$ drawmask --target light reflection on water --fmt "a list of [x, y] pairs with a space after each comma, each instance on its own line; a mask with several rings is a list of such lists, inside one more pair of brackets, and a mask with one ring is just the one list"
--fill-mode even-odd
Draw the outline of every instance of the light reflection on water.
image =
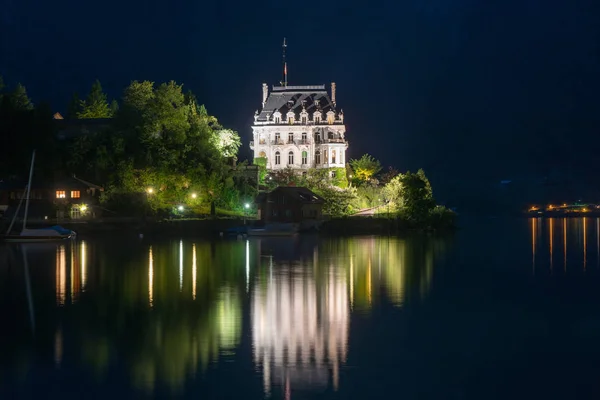
[[561, 268], [563, 273], [574, 272], [585, 272], [589, 270], [590, 257], [596, 267], [600, 266], [600, 218], [593, 218], [584, 217], [580, 218], [529, 218], [531, 242], [532, 268], [532, 274], [545, 272], [554, 273], [558, 272], [555, 267]]
[[[39, 365], [31, 350], [52, 343], [53, 362], [59, 370], [91, 374], [97, 382], [106, 382], [118, 371], [126, 371], [126, 379], [134, 389], [149, 392], [157, 390], [184, 392], [187, 382], [201, 381], [203, 376], [229, 362], [248, 359], [254, 364], [265, 395], [287, 396], [297, 390], [337, 390], [344, 384], [341, 372], [348, 359], [352, 314], [368, 315], [373, 308], [389, 304], [398, 307], [425, 299], [431, 287], [436, 263], [444, 254], [445, 240], [425, 236], [411, 239], [364, 237], [344, 239], [282, 238], [211, 242], [183, 240], [151, 243], [142, 241], [118, 244], [94, 240], [26, 247], [30, 259], [34, 309], [39, 323], [33, 336], [1, 355], [0, 360], [6, 363], [25, 363], [32, 372]], [[0, 269], [0, 283], [23, 287], [24, 283], [14, 269]], [[28, 321], [19, 316], [17, 306], [12, 324], [16, 336]], [[16, 290], [0, 293], [2, 302], [15, 302]], [[19, 253], [19, 247], [0, 248], [5, 253]], [[54, 301], [48, 302], [50, 290]], [[54, 272], [52, 278], [48, 273], [50, 267]]]

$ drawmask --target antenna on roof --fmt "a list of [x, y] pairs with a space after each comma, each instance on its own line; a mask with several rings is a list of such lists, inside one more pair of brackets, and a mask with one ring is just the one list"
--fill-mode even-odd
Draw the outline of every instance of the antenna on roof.
[[286, 38], [284, 37], [282, 48], [283, 52], [283, 79], [280, 83], [282, 87], [287, 87], [287, 70], [286, 53], [286, 49], [287, 45], [286, 42]]

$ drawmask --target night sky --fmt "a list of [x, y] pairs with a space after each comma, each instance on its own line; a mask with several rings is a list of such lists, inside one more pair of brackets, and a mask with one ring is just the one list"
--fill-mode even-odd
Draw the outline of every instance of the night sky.
[[23, 82], [34, 102], [49, 100], [55, 110], [63, 112], [73, 91], [83, 96], [97, 77], [111, 98], [116, 98], [131, 80], [178, 81], [193, 92], [225, 126], [238, 130], [244, 142], [242, 158], [248, 157], [253, 112], [260, 107], [262, 81], [277, 85], [281, 75], [281, 41], [287, 36], [289, 85], [337, 83], [337, 103], [344, 111], [348, 129], [349, 157], [358, 157], [366, 152], [401, 170], [423, 167], [436, 186], [445, 190], [459, 181], [494, 181], [502, 179], [537, 179], [544, 176], [570, 175], [596, 183], [599, 138], [600, 48], [600, 3], [596, 0], [493, 0], [432, 0], [288, 2], [266, 0], [259, 2], [188, 1], [164, 2], [142, 0], [92, 2], [65, 0], [54, 2], [26, 0], [0, 0], [0, 72], [7, 83]]

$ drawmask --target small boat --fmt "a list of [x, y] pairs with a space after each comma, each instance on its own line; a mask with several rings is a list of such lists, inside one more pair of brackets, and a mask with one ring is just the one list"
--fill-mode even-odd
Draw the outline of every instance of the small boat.
[[76, 233], [72, 230], [66, 229], [57, 225], [52, 227], [32, 229], [23, 229], [20, 235], [3, 235], [2, 240], [6, 242], [47, 242], [61, 240], [72, 239], [76, 237]]
[[246, 233], [250, 236], [290, 236], [294, 235], [298, 233], [298, 224], [290, 223], [270, 223], [260, 227], [249, 227]]
[[32, 229], [26, 227], [29, 205], [29, 200], [35, 157], [35, 149], [32, 156], [28, 185], [26, 189], [26, 200], [22, 230], [20, 234], [11, 235], [10, 233], [21, 206], [23, 198], [20, 201], [6, 234], [0, 237], [0, 241], [11, 242], [47, 242], [70, 239], [75, 237], [76, 233], [72, 230], [66, 229], [57, 225], [50, 227]]

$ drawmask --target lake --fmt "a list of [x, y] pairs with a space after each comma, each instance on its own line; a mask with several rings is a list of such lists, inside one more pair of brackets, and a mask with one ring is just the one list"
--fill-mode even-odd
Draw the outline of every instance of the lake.
[[309, 235], [290, 238], [219, 239], [212, 241], [188, 238], [153, 241], [131, 237], [88, 238], [60, 244], [0, 245], [0, 300], [2, 307], [0, 354], [0, 398], [48, 398], [74, 396], [79, 398], [142, 397], [277, 399], [360, 399], [387, 398], [420, 399], [478, 399], [587, 398], [600, 395], [600, 220], [595, 218], [523, 219], [482, 219], [465, 222], [458, 232], [445, 236], [414, 234], [401, 237], [370, 236], [335, 238]]

